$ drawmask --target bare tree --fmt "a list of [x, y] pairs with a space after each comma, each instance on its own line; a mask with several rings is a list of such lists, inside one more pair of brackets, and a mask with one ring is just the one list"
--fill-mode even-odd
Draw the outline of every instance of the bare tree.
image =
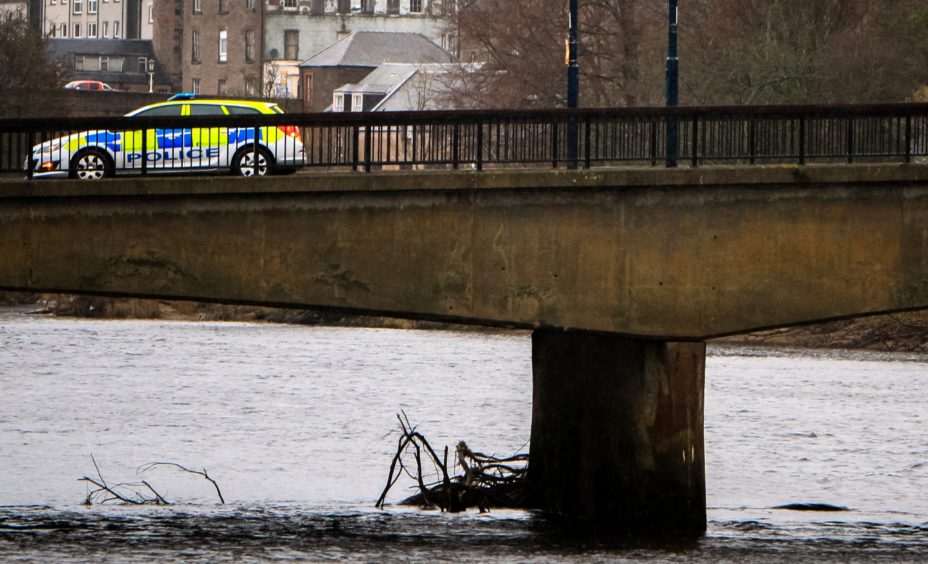
[[[865, 102], [902, 101], [928, 82], [928, 4], [920, 0], [688, 0], [680, 3], [681, 103], [691, 105]], [[566, 104], [565, 40], [567, 31], [567, 0], [466, 0], [448, 20], [459, 35], [465, 62], [471, 57], [484, 63], [480, 71], [461, 72], [454, 82], [452, 105], [461, 107], [558, 107]], [[580, 106], [634, 106], [663, 104], [667, 27], [666, 3], [641, 0], [582, 0], [580, 16]]]
[[39, 31], [34, 29], [24, 19], [9, 19], [0, 21], [0, 90], [36, 90], [58, 88], [61, 75], [61, 69], [48, 50], [46, 42]]

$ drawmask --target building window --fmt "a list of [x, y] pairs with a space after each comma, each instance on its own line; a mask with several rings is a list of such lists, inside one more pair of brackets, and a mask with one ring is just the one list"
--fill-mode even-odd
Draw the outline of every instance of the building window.
[[55, 5], [57, 2], [57, 0], [49, 0], [49, 5]]
[[359, 93], [352, 94], [352, 101], [351, 112], [359, 112], [363, 111], [363, 94]]
[[245, 0], [246, 8], [247, 9], [249, 9], [254, 10], [256, 6], [255, 0]]
[[297, 5], [297, 0], [284, 0], [283, 7], [289, 9], [293, 9], [297, 8], [298, 4]]
[[81, 36], [81, 28], [79, 23], [75, 23], [73, 27], [73, 37], [76, 38], [80, 38]]
[[148, 61], [147, 57], [137, 57], [137, 72], [143, 74], [147, 72], [147, 65]]
[[108, 56], [101, 56], [99, 59], [99, 67], [100, 71], [105, 72], [109, 71], [109, 60]]
[[49, 37], [54, 38], [56, 35], [56, 25], [52, 24], [46, 34], [46, 37]]
[[202, 13], [202, 0], [193, 0], [193, 12], [196, 13]]
[[153, 1], [149, 0], [148, 7], [148, 23], [153, 23], [154, 19], [153, 18]]
[[298, 60], [299, 54], [299, 30], [285, 30], [284, 58], [287, 60]]
[[387, 13], [393, 15], [399, 14], [399, 0], [387, 0]]
[[118, 21], [113, 21], [113, 38], [117, 40], [120, 36], [120, 22]]
[[108, 38], [109, 36], [109, 22], [107, 21], [103, 21], [102, 24], [102, 30], [101, 37], [104, 38]]
[[422, 13], [422, 0], [410, 0], [410, 13]]
[[226, 63], [228, 58], [228, 32], [224, 30], [219, 31], [218, 60], [219, 63]]
[[217, 83], [217, 93], [219, 96], [223, 96], [227, 95], [227, 87], [225, 79], [219, 79]]
[[68, 28], [66, 24], [62, 23], [61, 22], [59, 29], [61, 38], [62, 37], [68, 37]]
[[88, 14], [96, 14], [97, 12], [97, 7], [98, 5], [97, 0], [88, 0]]
[[254, 62], [255, 36], [254, 30], [245, 30], [245, 61], [249, 63]]
[[191, 46], [191, 64], [198, 64], [201, 62], [200, 53], [200, 33], [197, 29], [192, 31]]
[[314, 15], [324, 15], [324, 6], [325, 0], [312, 0], [311, 7], [311, 13]]
[[218, 10], [220, 14], [223, 14], [228, 13], [228, 8], [226, 0], [219, 0], [218, 4], [219, 6]]
[[74, 0], [73, 5], [73, 14], [78, 15], [82, 13], [82, 6], [83, 0]]
[[245, 94], [249, 96], [255, 96], [257, 93], [257, 80], [253, 77], [245, 77]]
[[191, 85], [191, 89], [194, 94], [199, 94], [200, 92], [200, 79], [198, 78], [193, 78], [192, 81]]
[[350, 13], [351, 9], [351, 0], [337, 0], [337, 13], [342, 14], [346, 14]]
[[87, 34], [88, 38], [97, 38], [97, 22], [88, 22], [87, 30]]
[[376, 2], [375, 0], [361, 0], [361, 9], [362, 13], [373, 14]]
[[337, 92], [334, 96], [333, 104], [335, 112], [344, 112], [344, 94]]

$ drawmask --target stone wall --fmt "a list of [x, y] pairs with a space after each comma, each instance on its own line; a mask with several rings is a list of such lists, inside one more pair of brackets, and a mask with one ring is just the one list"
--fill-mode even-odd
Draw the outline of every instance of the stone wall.
[[108, 92], [96, 92], [56, 89], [36, 91], [0, 91], [0, 118], [33, 118], [111, 116], [120, 116], [138, 107], [165, 100], [167, 96], [162, 93]]

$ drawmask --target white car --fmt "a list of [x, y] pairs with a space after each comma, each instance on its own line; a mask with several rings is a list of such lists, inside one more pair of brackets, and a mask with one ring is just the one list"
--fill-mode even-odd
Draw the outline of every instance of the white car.
[[[274, 172], [290, 172], [304, 165], [304, 151], [299, 127], [289, 125], [252, 127], [182, 127], [185, 116], [234, 116], [284, 113], [277, 105], [270, 102], [239, 100], [203, 99], [181, 94], [168, 101], [143, 107], [130, 112], [127, 117], [177, 117], [178, 127], [123, 131], [84, 131], [49, 140], [33, 147], [30, 161], [24, 166], [32, 168], [34, 178], [65, 177], [92, 180], [112, 176], [117, 172], [140, 172], [143, 168], [143, 158], [147, 172], [189, 172], [227, 169], [240, 176], [262, 176]], [[255, 131], [259, 137], [255, 143]]]

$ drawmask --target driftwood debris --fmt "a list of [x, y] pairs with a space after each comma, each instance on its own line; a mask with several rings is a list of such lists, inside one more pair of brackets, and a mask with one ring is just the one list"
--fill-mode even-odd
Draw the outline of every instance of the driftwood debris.
[[[91, 453], [91, 459], [95, 468], [96, 477], [84, 476], [78, 480], [91, 484], [93, 488], [88, 493], [83, 503], [89, 506], [95, 503], [103, 504], [113, 502], [134, 505], [167, 505], [171, 504], [146, 480], [141, 480], [137, 482], [123, 482], [111, 484], [106, 481], [95, 459]], [[151, 462], [137, 468], [137, 473], [143, 473], [157, 466], [167, 466], [176, 468], [189, 473], [200, 475], [212, 483], [222, 504], [225, 502], [217, 482], [208, 475], [205, 469], [201, 471], [192, 470], [174, 462]]]
[[[397, 416], [401, 430], [396, 453], [391, 463], [386, 486], [376, 504], [377, 508], [383, 508], [389, 491], [404, 474], [416, 483], [417, 493], [399, 503], [452, 512], [460, 512], [475, 506], [483, 513], [493, 508], [520, 508], [526, 505], [524, 480], [527, 469], [528, 454], [518, 454], [505, 458], [500, 458], [473, 451], [462, 441], [457, 444], [455, 451], [456, 462], [452, 468], [459, 467], [462, 473], [450, 476], [448, 461], [449, 448], [445, 446], [441, 458], [422, 434], [412, 427], [404, 413]], [[427, 480], [425, 472], [429, 466], [431, 478]], [[412, 457], [413, 465], [408, 462], [408, 456]]]

